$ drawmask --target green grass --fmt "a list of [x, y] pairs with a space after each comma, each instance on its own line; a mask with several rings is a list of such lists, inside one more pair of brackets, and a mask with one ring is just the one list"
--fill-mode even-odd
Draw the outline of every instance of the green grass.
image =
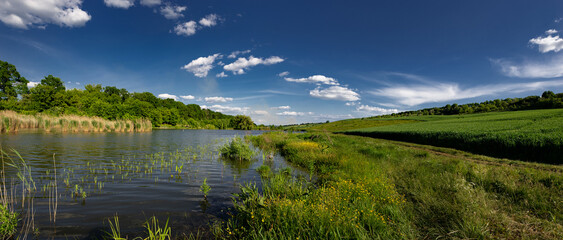
[[18, 218], [18, 213], [9, 210], [8, 206], [4, 205], [5, 204], [0, 204], [0, 239], [9, 239], [16, 234], [19, 219]]
[[547, 163], [561, 164], [563, 153], [563, 109], [552, 109], [548, 110], [537, 110], [476, 114], [441, 116], [431, 116], [403, 117], [404, 120], [416, 120], [417, 122], [395, 125], [382, 126], [369, 128], [345, 131], [346, 134], [351, 134], [426, 144], [453, 148], [491, 156]]
[[324, 131], [333, 132], [350, 130], [364, 128], [377, 127], [391, 125], [403, 124], [408, 123], [416, 122], [419, 120], [395, 119], [376, 119], [365, 118], [361, 119], [351, 119], [338, 121], [322, 124], [312, 125], [302, 130], [313, 131]]
[[262, 193], [253, 184], [242, 187], [235, 204], [236, 213], [233, 218], [214, 231], [218, 237], [237, 239], [397, 239], [458, 238], [467, 239], [559, 239], [563, 238], [563, 229], [561, 222], [563, 215], [563, 169], [559, 167], [534, 163], [500, 160], [456, 151], [356, 136], [324, 134], [301, 134], [270, 133], [252, 138], [253, 143], [267, 150], [277, 149], [292, 163], [304, 168], [311, 168], [316, 175], [316, 181], [309, 183], [279, 172], [264, 180]]

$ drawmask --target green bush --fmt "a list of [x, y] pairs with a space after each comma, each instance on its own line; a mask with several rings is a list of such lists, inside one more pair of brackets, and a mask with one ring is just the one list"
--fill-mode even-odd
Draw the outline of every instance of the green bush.
[[254, 151], [250, 148], [249, 144], [245, 142], [242, 138], [238, 137], [234, 137], [231, 141], [230, 143], [227, 143], [220, 148], [221, 155], [225, 158], [237, 160], [243, 161], [241, 160], [251, 160], [253, 159], [255, 155]]
[[0, 204], [0, 239], [8, 239], [16, 233], [18, 220], [18, 214], [9, 210], [4, 204]]

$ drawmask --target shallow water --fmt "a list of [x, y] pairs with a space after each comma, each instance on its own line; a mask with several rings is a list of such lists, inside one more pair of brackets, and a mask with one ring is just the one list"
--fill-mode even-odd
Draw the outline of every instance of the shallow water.
[[[99, 237], [101, 230], [109, 231], [107, 220], [115, 215], [119, 216], [122, 232], [132, 234], [143, 231], [143, 222], [152, 216], [158, 216], [162, 225], [169, 219], [173, 234], [202, 232], [213, 221], [227, 219], [229, 210], [232, 206], [231, 194], [239, 191], [239, 184], [246, 182], [255, 182], [260, 186], [260, 176], [254, 169], [265, 163], [274, 169], [289, 167], [280, 156], [275, 156], [273, 160], [264, 159], [264, 155], [258, 154], [256, 161], [247, 164], [221, 159], [217, 151], [218, 147], [234, 136], [255, 135], [262, 131], [198, 130], [156, 130], [148, 133], [52, 133], [46, 134], [35, 132], [0, 135], [0, 144], [7, 153], [12, 148], [18, 151], [31, 169], [36, 189], [34, 196], [35, 226], [39, 231], [39, 238], [86, 238]], [[55, 189], [47, 187], [49, 183], [54, 183], [53, 153], [55, 158], [57, 173], [57, 195], [58, 205], [56, 221], [49, 220], [49, 195]], [[199, 190], [204, 178], [211, 187], [207, 200]], [[15, 169], [7, 168], [7, 179], [14, 179], [16, 175]], [[82, 191], [87, 195], [84, 199], [81, 195]]]

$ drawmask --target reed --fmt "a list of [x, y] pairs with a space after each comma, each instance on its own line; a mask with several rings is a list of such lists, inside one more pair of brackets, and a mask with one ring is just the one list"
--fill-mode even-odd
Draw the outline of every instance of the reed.
[[152, 130], [152, 123], [147, 119], [125, 120], [106, 120], [99, 117], [91, 117], [71, 115], [54, 116], [43, 114], [30, 115], [20, 114], [13, 111], [6, 110], [4, 111], [0, 111], [0, 132], [4, 133], [11, 132], [16, 132], [23, 129], [41, 129], [47, 132], [57, 131], [58, 132], [144, 132]]

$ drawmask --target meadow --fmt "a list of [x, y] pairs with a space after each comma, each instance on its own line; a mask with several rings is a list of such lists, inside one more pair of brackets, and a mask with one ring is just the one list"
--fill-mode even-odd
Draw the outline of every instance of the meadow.
[[[343, 133], [424, 144], [437, 146], [448, 147], [485, 155], [497, 157], [555, 164], [561, 164], [563, 153], [563, 109], [551, 109], [547, 110], [534, 110], [458, 115], [433, 115], [392, 118], [388, 120], [356, 120], [364, 122], [354, 125], [360, 127], [366, 127], [374, 122], [383, 121], [413, 121], [406, 123], [371, 127], [352, 130], [341, 129]], [[324, 129], [324, 125], [320, 125], [308, 129], [313, 130]], [[335, 131], [332, 126], [328, 124], [327, 129]], [[344, 123], [351, 120], [340, 121]]]
[[277, 132], [249, 138], [265, 151], [279, 151], [290, 162], [315, 174], [314, 178], [306, 181], [289, 176], [282, 169], [263, 177], [263, 190], [258, 189], [252, 183], [241, 186], [241, 193], [235, 195], [235, 216], [215, 228], [216, 237], [232, 239], [432, 239], [440, 238], [459, 239], [561, 239], [563, 235], [561, 220], [563, 216], [563, 168], [551, 165], [503, 160], [452, 150], [364, 137], [318, 133], [292, 134]]

